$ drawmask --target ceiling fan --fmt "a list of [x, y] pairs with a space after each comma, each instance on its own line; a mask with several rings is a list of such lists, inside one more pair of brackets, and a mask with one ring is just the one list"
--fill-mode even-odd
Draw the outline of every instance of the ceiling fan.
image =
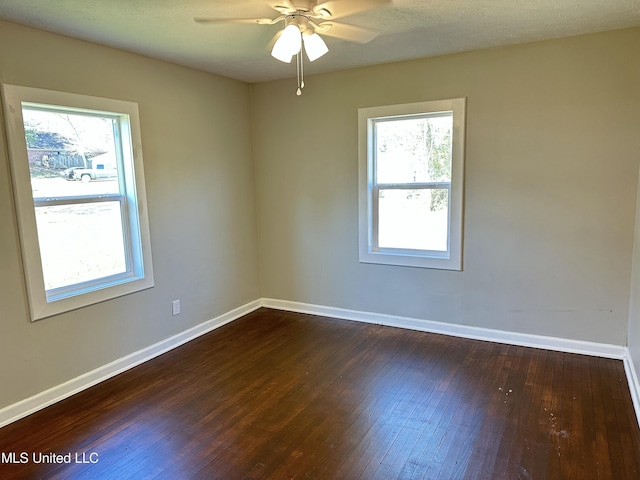
[[297, 63], [298, 85], [297, 94], [301, 95], [301, 90], [304, 86], [302, 50], [303, 46], [308, 58], [312, 62], [328, 52], [328, 47], [320, 35], [366, 44], [377, 36], [377, 31], [347, 23], [339, 22], [334, 20], [390, 4], [393, 0], [274, 0], [278, 3], [269, 5], [280, 14], [274, 18], [193, 18], [196, 22], [206, 24], [240, 23], [247, 24], [270, 25], [284, 22], [285, 28], [277, 33], [272, 41], [273, 45], [271, 56], [288, 64], [296, 55]]

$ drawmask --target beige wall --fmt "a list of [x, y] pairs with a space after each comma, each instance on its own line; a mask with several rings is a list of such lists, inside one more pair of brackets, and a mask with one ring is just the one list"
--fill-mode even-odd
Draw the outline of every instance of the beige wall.
[[[640, 59], [640, 30], [635, 29], [379, 66], [310, 77], [302, 97], [295, 97], [293, 80], [257, 84], [251, 92], [258, 207], [261, 287], [264, 297], [571, 339], [626, 345], [635, 205], [640, 145]], [[467, 96], [467, 132], [464, 272], [453, 272], [357, 263], [357, 108], [362, 107]]]
[[[31, 324], [19, 257], [19, 244], [12, 200], [3, 121], [0, 130], [0, 335], [0, 408], [19, 401], [210, 319], [258, 297], [255, 203], [253, 193], [249, 92], [247, 84], [70, 39], [0, 22], [0, 82], [31, 86], [134, 101], [139, 104], [155, 281], [155, 288]], [[170, 302], [181, 298], [182, 314], [172, 318]]]

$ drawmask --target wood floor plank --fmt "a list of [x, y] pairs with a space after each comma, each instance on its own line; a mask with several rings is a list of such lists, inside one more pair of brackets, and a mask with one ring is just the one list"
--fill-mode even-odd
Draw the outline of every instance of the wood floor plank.
[[0, 480], [35, 479], [109, 480], [114, 479], [341, 479], [518, 480], [593, 479], [620, 480], [640, 478], [640, 433], [621, 361], [498, 344], [274, 310], [262, 309], [0, 430], [0, 454], [17, 453], [94, 453], [100, 456], [98, 463], [0, 463]]
[[515, 393], [512, 397], [512, 401], [517, 400], [519, 435], [514, 440], [511, 446], [506, 474], [507, 478], [530, 479], [533, 467], [536, 463], [534, 454], [536, 445], [546, 441], [546, 437], [541, 438], [539, 424], [539, 417], [531, 413], [539, 411], [542, 392], [546, 352], [535, 349], [527, 349], [525, 353], [526, 363], [523, 367], [523, 375], [522, 390]]
[[[486, 385], [488, 396], [483, 405], [485, 412], [482, 422], [480, 433], [474, 445], [464, 478], [493, 479], [493, 471], [498, 452], [492, 442], [499, 441], [505, 429], [505, 425], [503, 420], [504, 408], [505, 387], [508, 370], [504, 368], [507, 361], [508, 346], [501, 346], [488, 358], [489, 364], [485, 367], [492, 372], [492, 379]], [[484, 439], [488, 441], [479, 440]]]

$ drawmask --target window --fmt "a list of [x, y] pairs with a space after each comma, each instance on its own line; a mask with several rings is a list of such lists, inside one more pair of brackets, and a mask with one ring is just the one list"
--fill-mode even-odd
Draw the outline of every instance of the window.
[[3, 89], [4, 110], [23, 262], [32, 320], [37, 320], [154, 286], [153, 279], [137, 103], [4, 84]]
[[462, 229], [465, 121], [465, 98], [359, 109], [359, 253], [361, 262], [456, 270], [462, 269]]

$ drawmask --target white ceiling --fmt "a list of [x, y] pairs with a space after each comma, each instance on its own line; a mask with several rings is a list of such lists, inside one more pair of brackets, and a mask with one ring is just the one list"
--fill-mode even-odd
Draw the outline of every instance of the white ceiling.
[[[193, 22], [193, 17], [275, 17], [279, 14], [269, 7], [278, 0], [0, 0], [0, 18], [29, 26], [142, 54], [252, 83], [295, 76], [295, 66], [277, 61], [269, 55], [269, 43], [282, 24], [272, 25], [244, 24], [204, 25]], [[483, 48], [636, 26], [640, 26], [640, 0], [393, 0], [386, 6], [340, 19], [340, 21], [379, 30], [379, 36], [365, 45], [325, 37], [330, 52], [312, 64], [305, 64], [306, 75], [310, 74]], [[350, 0], [338, 0], [333, 3], [349, 3]], [[291, 0], [295, 4], [307, 0]]]

